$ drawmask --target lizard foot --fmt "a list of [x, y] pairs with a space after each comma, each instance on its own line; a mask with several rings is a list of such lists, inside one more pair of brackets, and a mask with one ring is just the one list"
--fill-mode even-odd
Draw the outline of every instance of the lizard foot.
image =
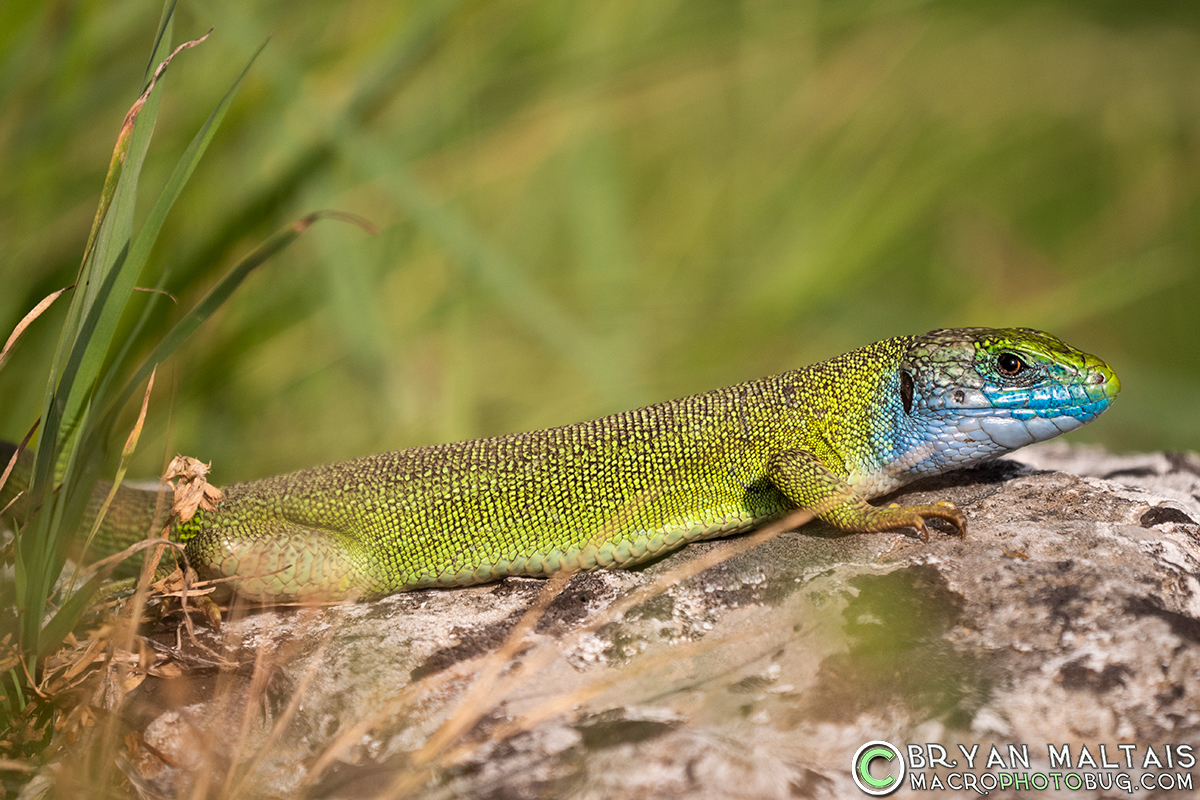
[[907, 527], [915, 528], [925, 543], [930, 540], [926, 520], [931, 519], [940, 519], [949, 523], [955, 528], [962, 539], [966, 540], [966, 517], [954, 504], [947, 501], [941, 501], [936, 503], [910, 506], [900, 506], [894, 503], [885, 508], [876, 508], [870, 515], [868, 531], [884, 531]]

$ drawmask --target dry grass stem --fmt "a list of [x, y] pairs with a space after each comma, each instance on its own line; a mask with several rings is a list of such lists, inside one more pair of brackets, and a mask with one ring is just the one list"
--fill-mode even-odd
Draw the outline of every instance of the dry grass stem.
[[[303, 703], [306, 690], [317, 671], [316, 665], [319, 665], [332, 639], [334, 629], [329, 629], [312, 657], [314, 668], [306, 670], [302, 675], [285, 710], [275, 722], [266, 740], [256, 751], [253, 757], [242, 771], [242, 775], [227, 796], [235, 797], [243, 794], [246, 782], [250, 780], [259, 764], [269, 755], [288, 727]], [[226, 788], [231, 783], [227, 777]], [[231, 769], [229, 776], [235, 774]]]
[[[448, 750], [482, 718], [585, 636], [621, 618], [627, 611], [668, 590], [679, 583], [758, 546], [786, 531], [791, 530], [814, 519], [816, 515], [812, 510], [795, 510], [754, 532], [736, 540], [725, 541], [705, 554], [691, 559], [665, 572], [654, 580], [628, 593], [562, 637], [541, 642], [504, 678], [500, 677], [528, 633], [534, 629], [552, 600], [562, 591], [572, 573], [564, 572], [552, 577], [538, 598], [499, 648], [486, 656], [478, 676], [449, 717], [413, 756], [411, 767], [399, 774], [380, 798], [406, 797], [428, 778], [426, 767], [436, 761], [443, 766], [454, 752], [457, 761], [471, 748], [468, 744]], [[534, 712], [538, 722], [602, 691], [611, 683], [601, 681], [595, 690], [589, 686], [559, 698], [553, 698]], [[509, 724], [514, 731], [523, 728], [520, 719]]]
[[351, 747], [360, 742], [363, 736], [395, 714], [412, 700], [430, 695], [455, 681], [461, 680], [477, 670], [482, 670], [491, 653], [464, 660], [445, 670], [427, 676], [403, 688], [387, 703], [338, 735], [323, 751], [307, 772], [302, 785], [309, 786], [315, 784], [323, 773]]
[[57, 298], [67, 291], [74, 288], [74, 284], [53, 292], [44, 298], [20, 320], [8, 338], [4, 346], [0, 351], [0, 369], [4, 366], [14, 345], [26, 328], [51, 306]]
[[[134, 453], [143, 428], [154, 383], [156, 372], [156, 367], [150, 375], [136, 422], [127, 437], [122, 453], [121, 461], [115, 478], [97, 514], [83, 546], [84, 555], [98, 533], [116, 495], [119, 490], [127, 468], [128, 460]], [[71, 583], [74, 587], [74, 577]]]
[[446, 720], [429, 738], [424, 746], [413, 755], [414, 764], [421, 765], [430, 762], [448, 743], [456, 740], [477, 723], [496, 704], [488, 700], [497, 696], [494, 690], [502, 672], [510, 666], [513, 657], [524, 644], [526, 637], [541, 619], [550, 603], [560, 594], [571, 576], [570, 572], [561, 572], [549, 578], [535, 602], [522, 616], [499, 648], [489, 654], [475, 679], [461, 697], [455, 709]]

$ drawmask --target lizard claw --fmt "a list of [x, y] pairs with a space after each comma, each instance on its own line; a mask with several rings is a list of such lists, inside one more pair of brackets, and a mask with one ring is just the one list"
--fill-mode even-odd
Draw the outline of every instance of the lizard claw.
[[935, 516], [951, 524], [957, 531], [962, 539], [966, 541], [966, 517], [952, 502], [946, 501], [939, 501], [936, 505], [942, 507], [942, 512], [929, 515]]
[[953, 503], [941, 501], [936, 503], [903, 507], [893, 504], [885, 508], [875, 508], [868, 523], [863, 529], [879, 531], [910, 527], [915, 528], [924, 542], [928, 543], [929, 539], [927, 519], [939, 519], [951, 524], [965, 541], [966, 535], [966, 517]]

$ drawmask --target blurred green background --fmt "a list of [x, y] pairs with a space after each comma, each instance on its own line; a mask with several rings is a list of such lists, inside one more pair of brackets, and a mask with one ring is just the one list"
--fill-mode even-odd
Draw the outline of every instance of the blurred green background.
[[[167, 270], [180, 305], [162, 302], [153, 324], [165, 327], [269, 232], [316, 208], [342, 208], [372, 219], [380, 235], [325, 222], [252, 277], [160, 375], [135, 474], [154, 475], [175, 450], [213, 461], [219, 483], [387, 449], [566, 423], [796, 367], [887, 336], [962, 324], [1042, 327], [1111, 362], [1123, 381], [1122, 398], [1104, 418], [1072, 438], [1120, 449], [1200, 449], [1200, 330], [1200, 3], [1161, 3], [680, 0], [183, 1], [175, 37], [213, 36], [172, 64], [140, 199], [147, 209], [178, 155], [262, 39], [274, 35], [169, 221], [150, 267]], [[134, 1], [5, 2], [0, 5], [0, 331], [5, 335], [37, 300], [74, 279], [116, 133], [138, 89], [161, 6]], [[35, 323], [0, 378], [0, 438], [19, 439], [36, 416], [65, 303]]]

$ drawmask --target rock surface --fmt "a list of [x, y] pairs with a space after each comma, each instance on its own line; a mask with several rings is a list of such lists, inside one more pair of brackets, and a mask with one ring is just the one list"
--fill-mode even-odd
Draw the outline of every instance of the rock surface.
[[[207, 646], [244, 666], [238, 670], [190, 670], [179, 679], [147, 678], [123, 703], [124, 721], [152, 747], [123, 768], [141, 796], [199, 796], [203, 789], [255, 797], [694, 798], [855, 797], [851, 755], [869, 740], [954, 746], [1028, 744], [1034, 771], [1048, 772], [1046, 744], [1106, 747], [1112, 762], [1121, 742], [1149, 746], [1200, 743], [1200, 456], [1160, 454], [1125, 456], [1055, 444], [907, 488], [891, 499], [903, 504], [953, 500], [971, 520], [966, 542], [939, 528], [928, 543], [899, 533], [841, 536], [816, 523], [746, 550], [743, 538], [694, 545], [638, 571], [575, 575], [551, 600], [544, 581], [520, 579], [469, 589], [416, 592], [358, 605], [251, 612], [199, 637]], [[614, 603], [665, 575], [671, 586], [622, 614]], [[670, 577], [713, 552], [735, 555], [693, 577], [676, 582]], [[527, 617], [532, 632], [513, 631], [539, 596], [550, 601], [544, 612]]]

